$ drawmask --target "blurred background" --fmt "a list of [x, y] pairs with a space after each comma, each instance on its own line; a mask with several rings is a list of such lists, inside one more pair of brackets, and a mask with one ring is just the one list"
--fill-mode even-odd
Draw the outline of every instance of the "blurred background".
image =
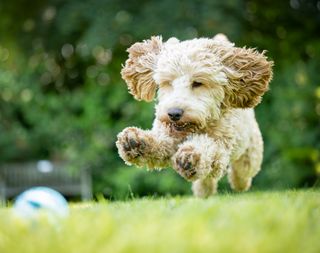
[[[173, 36], [183, 40], [198, 37], [211, 37], [218, 33], [224, 33], [238, 46], [256, 47], [260, 51], [266, 49], [268, 57], [275, 61], [274, 76], [270, 90], [256, 109], [256, 113], [265, 141], [264, 167], [254, 182], [253, 190], [269, 190], [319, 186], [320, 164], [320, 1], [312, 0], [237, 0], [193, 0], [178, 1], [168, 0], [155, 1], [79, 0], [14, 0], [10, 1], [0, 0], [0, 176], [4, 191], [6, 185], [17, 184], [29, 175], [28, 168], [35, 166], [40, 174], [47, 175], [55, 168], [68, 172], [55, 178], [60, 183], [65, 179], [65, 186], [70, 186], [74, 176], [82, 185], [79, 191], [86, 196], [103, 196], [113, 199], [125, 199], [133, 196], [191, 194], [190, 185], [170, 169], [151, 172], [126, 166], [117, 153], [115, 142], [117, 133], [127, 126], [152, 127], [154, 104], [136, 101], [128, 94], [126, 86], [120, 75], [121, 65], [127, 57], [126, 49], [132, 44], [155, 35], [162, 35], [165, 40]], [[230, 191], [225, 179], [221, 184], [222, 191]]]

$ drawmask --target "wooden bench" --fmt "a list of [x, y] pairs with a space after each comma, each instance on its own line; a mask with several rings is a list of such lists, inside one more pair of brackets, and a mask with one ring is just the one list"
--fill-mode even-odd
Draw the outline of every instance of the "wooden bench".
[[69, 198], [77, 198], [79, 197], [83, 200], [88, 200], [92, 199], [92, 190], [91, 175], [89, 170], [81, 170], [76, 172], [72, 172], [66, 169], [65, 165], [62, 163], [55, 163], [45, 160], [41, 160], [36, 162], [21, 163], [11, 164], [7, 164], [0, 166], [0, 199], [4, 204], [7, 199], [12, 199], [25, 190], [35, 186], [44, 186], [52, 188], [56, 190], [66, 197]]

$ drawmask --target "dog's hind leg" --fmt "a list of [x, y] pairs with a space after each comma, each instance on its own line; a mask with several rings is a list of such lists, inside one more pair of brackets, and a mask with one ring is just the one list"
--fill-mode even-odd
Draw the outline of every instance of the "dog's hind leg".
[[199, 179], [193, 182], [192, 185], [192, 189], [194, 196], [202, 198], [210, 197], [209, 196], [214, 194], [217, 192], [218, 180], [217, 178], [209, 177], [208, 177], [204, 179]]
[[262, 161], [263, 153], [263, 143], [262, 138], [260, 132], [252, 138], [252, 143], [242, 156], [233, 162], [231, 167], [228, 173], [228, 177], [231, 188], [237, 191], [244, 191], [248, 190], [251, 186], [252, 180], [255, 175], [260, 171]]

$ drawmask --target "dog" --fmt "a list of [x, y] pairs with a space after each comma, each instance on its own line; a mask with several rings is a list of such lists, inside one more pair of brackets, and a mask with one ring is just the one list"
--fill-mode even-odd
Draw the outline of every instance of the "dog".
[[235, 47], [224, 34], [218, 34], [212, 38], [199, 38], [183, 41], [173, 38], [164, 42], [161, 36], [154, 36], [147, 40], [132, 45], [128, 50], [129, 56], [121, 70], [121, 74], [127, 85], [129, 91], [137, 100], [152, 101], [156, 96], [155, 119], [151, 130], [145, 130], [135, 127], [128, 127], [118, 134], [116, 144], [120, 156], [126, 164], [151, 169], [158, 169], [171, 167], [185, 179], [192, 182], [192, 189], [195, 196], [206, 197], [216, 193], [218, 181], [227, 174], [231, 188], [237, 191], [245, 191], [249, 189], [253, 179], [260, 170], [263, 157], [263, 141], [259, 127], [256, 121], [253, 108], [260, 103], [262, 96], [269, 88], [269, 83], [272, 78], [272, 70], [273, 62], [268, 60], [263, 50], [262, 54], [255, 49]]

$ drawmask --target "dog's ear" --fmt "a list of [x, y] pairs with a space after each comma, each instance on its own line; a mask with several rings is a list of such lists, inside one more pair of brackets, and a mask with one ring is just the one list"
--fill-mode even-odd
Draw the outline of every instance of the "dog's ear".
[[212, 39], [214, 44], [225, 46], [230, 46], [230, 47], [234, 46], [234, 43], [231, 43], [225, 34], [219, 33], [215, 35]]
[[226, 74], [228, 80], [228, 84], [224, 86], [225, 92], [225, 97], [223, 103], [226, 107], [239, 108], [246, 108], [253, 107], [260, 103], [262, 95], [269, 89], [269, 83], [272, 78], [272, 70], [273, 62], [266, 59], [268, 58], [264, 55], [265, 51], [261, 53], [254, 49], [241, 48], [226, 46], [218, 46], [217, 51], [216, 51], [221, 58], [221, 60], [223, 67], [222, 71]]
[[129, 53], [129, 57], [126, 62], [121, 71], [122, 78], [126, 81], [129, 91], [133, 95], [135, 99], [140, 100], [151, 101], [154, 97], [156, 92], [157, 86], [153, 78], [153, 71], [157, 62], [157, 57], [161, 50], [162, 46], [162, 37], [156, 36], [142, 42], [136, 43], [130, 47], [127, 51]]

